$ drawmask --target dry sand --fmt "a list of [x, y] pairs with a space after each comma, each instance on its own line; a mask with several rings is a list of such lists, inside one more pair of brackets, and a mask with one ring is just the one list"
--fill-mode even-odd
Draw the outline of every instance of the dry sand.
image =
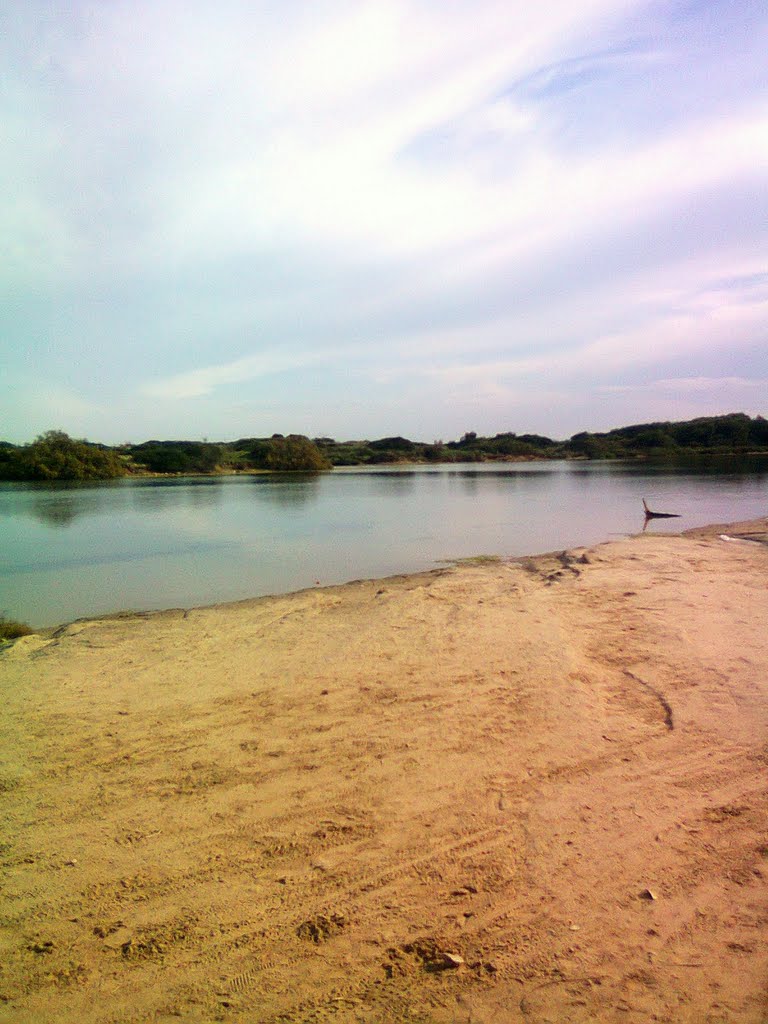
[[560, 556], [459, 565], [437, 571], [210, 608], [77, 622], [48, 636], [22, 639], [0, 657], [3, 828], [0, 933], [0, 1020], [36, 1024], [159, 1022], [517, 1022], [765, 1022], [768, 1018], [768, 527], [762, 521], [674, 536], [642, 536]]

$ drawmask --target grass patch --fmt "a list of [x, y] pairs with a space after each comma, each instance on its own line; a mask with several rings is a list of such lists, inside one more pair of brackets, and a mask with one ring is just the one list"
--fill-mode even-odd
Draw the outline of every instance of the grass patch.
[[502, 561], [502, 556], [496, 555], [478, 555], [465, 557], [449, 559], [442, 559], [438, 560], [439, 564], [480, 566], [498, 563]]
[[0, 773], [0, 794], [4, 794], [13, 791], [20, 785], [20, 781], [17, 777], [3, 773]]
[[9, 619], [4, 615], [0, 615], [0, 642], [14, 640], [24, 636], [30, 635], [35, 632], [31, 627], [26, 624], [13, 620]]

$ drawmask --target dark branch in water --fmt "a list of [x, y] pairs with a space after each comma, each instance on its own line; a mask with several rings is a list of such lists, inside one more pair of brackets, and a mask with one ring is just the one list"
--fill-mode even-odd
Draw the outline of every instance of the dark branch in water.
[[644, 498], [643, 500], [643, 506], [646, 519], [667, 518], [677, 518], [682, 517], [678, 514], [657, 512], [650, 510]]

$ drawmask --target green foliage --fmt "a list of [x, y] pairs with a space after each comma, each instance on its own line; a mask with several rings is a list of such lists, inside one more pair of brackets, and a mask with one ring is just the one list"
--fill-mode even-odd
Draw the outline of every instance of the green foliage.
[[569, 454], [592, 459], [601, 459], [617, 457], [619, 453], [617, 449], [605, 441], [602, 436], [592, 435], [586, 432], [580, 432], [572, 437], [568, 445]]
[[215, 472], [222, 459], [222, 446], [203, 442], [179, 441], [159, 441], [153, 440], [132, 447], [129, 451], [135, 463], [146, 468], [149, 472], [173, 474], [205, 474]]
[[0, 480], [9, 479], [13, 479], [11, 472], [17, 457], [18, 447], [7, 442], [0, 442]]
[[427, 462], [434, 463], [442, 463], [454, 461], [454, 453], [444, 445], [442, 441], [435, 441], [432, 445], [423, 445], [423, 455]]
[[703, 417], [681, 422], [658, 422], [632, 425], [597, 434], [580, 433], [571, 438], [569, 448], [574, 453], [593, 458], [600, 457], [664, 456], [684, 453], [723, 454], [765, 450], [768, 446], [768, 422], [760, 416], [753, 419], [741, 412], [712, 417]]
[[466, 432], [458, 442], [449, 442], [447, 447], [455, 452], [460, 461], [471, 461], [504, 460], [512, 458], [523, 459], [551, 457], [554, 453], [561, 454], [558, 444], [547, 437], [528, 434], [520, 436], [510, 432], [499, 433], [492, 438], [480, 437], [474, 432]]
[[126, 471], [125, 464], [116, 452], [106, 447], [72, 439], [65, 432], [52, 430], [40, 436], [31, 444], [12, 449], [4, 448], [0, 464], [0, 478], [8, 480], [37, 480], [42, 481], [111, 479], [123, 476]]
[[369, 463], [375, 454], [366, 441], [358, 441], [338, 442], [328, 438], [316, 438], [315, 442], [326, 458], [335, 466], [363, 465]]
[[758, 416], [750, 422], [749, 431], [749, 445], [758, 448], [763, 447], [768, 448], [768, 421], [761, 416]]
[[314, 472], [331, 469], [331, 463], [316, 444], [303, 435], [290, 435], [286, 437], [275, 436], [268, 443], [268, 448], [265, 458], [265, 468], [275, 471], [291, 471]]
[[269, 456], [273, 442], [270, 438], [261, 440], [254, 440], [248, 449], [247, 456], [251, 465], [258, 468], [267, 468]]
[[4, 614], [0, 614], [0, 642], [8, 641], [20, 638], [20, 637], [33, 634], [34, 630], [26, 624], [6, 618]]
[[418, 445], [406, 438], [399, 436], [394, 437], [388, 437], [373, 441], [369, 443], [369, 447], [375, 451], [388, 451], [413, 452]]
[[656, 428], [656, 429], [643, 430], [634, 437], [634, 446], [643, 450], [660, 449], [668, 449], [676, 447], [675, 441], [671, 434], [664, 430]]
[[0, 440], [0, 480], [93, 480], [122, 476], [126, 473], [204, 474], [254, 470], [315, 472], [339, 466], [415, 463], [475, 462], [568, 458], [608, 459], [625, 458], [673, 458], [696, 454], [735, 454], [768, 452], [768, 421], [760, 416], [752, 418], [742, 412], [681, 422], [658, 422], [630, 425], [602, 433], [579, 432], [566, 441], [556, 441], [544, 435], [503, 432], [487, 438], [469, 430], [458, 441], [423, 443], [399, 435], [372, 440], [337, 441], [332, 438], [276, 434], [263, 438], [248, 437], [222, 444], [192, 441], [150, 441], [117, 449], [72, 439], [62, 431], [49, 431], [28, 445], [18, 446]]
[[[768, 450], [768, 422], [759, 416], [753, 419], [740, 413], [719, 417], [711, 417], [680, 423], [648, 423], [619, 428], [606, 433], [580, 432], [567, 441], [557, 441], [543, 435], [505, 432], [487, 438], [468, 430], [458, 441], [423, 443], [398, 435], [372, 440], [337, 441], [327, 436], [315, 437], [311, 443], [329, 464], [340, 466], [416, 463], [475, 462], [565, 458], [606, 459], [648, 457], [666, 457], [694, 452], [717, 453]], [[268, 438], [242, 438], [223, 447], [223, 464], [232, 468], [276, 469], [295, 464], [293, 459], [283, 457], [281, 442], [288, 440], [279, 434]]]

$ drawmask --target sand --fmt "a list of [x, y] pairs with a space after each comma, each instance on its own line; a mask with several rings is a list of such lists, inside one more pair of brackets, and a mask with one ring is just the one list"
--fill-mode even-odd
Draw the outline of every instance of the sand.
[[17, 643], [0, 655], [1, 795], [0, 1022], [162, 1022], [446, 1022], [766, 1022], [768, 1013], [768, 520], [671, 536], [645, 535], [584, 550], [526, 560], [467, 562], [417, 576], [371, 581], [209, 608], [82, 621]]

